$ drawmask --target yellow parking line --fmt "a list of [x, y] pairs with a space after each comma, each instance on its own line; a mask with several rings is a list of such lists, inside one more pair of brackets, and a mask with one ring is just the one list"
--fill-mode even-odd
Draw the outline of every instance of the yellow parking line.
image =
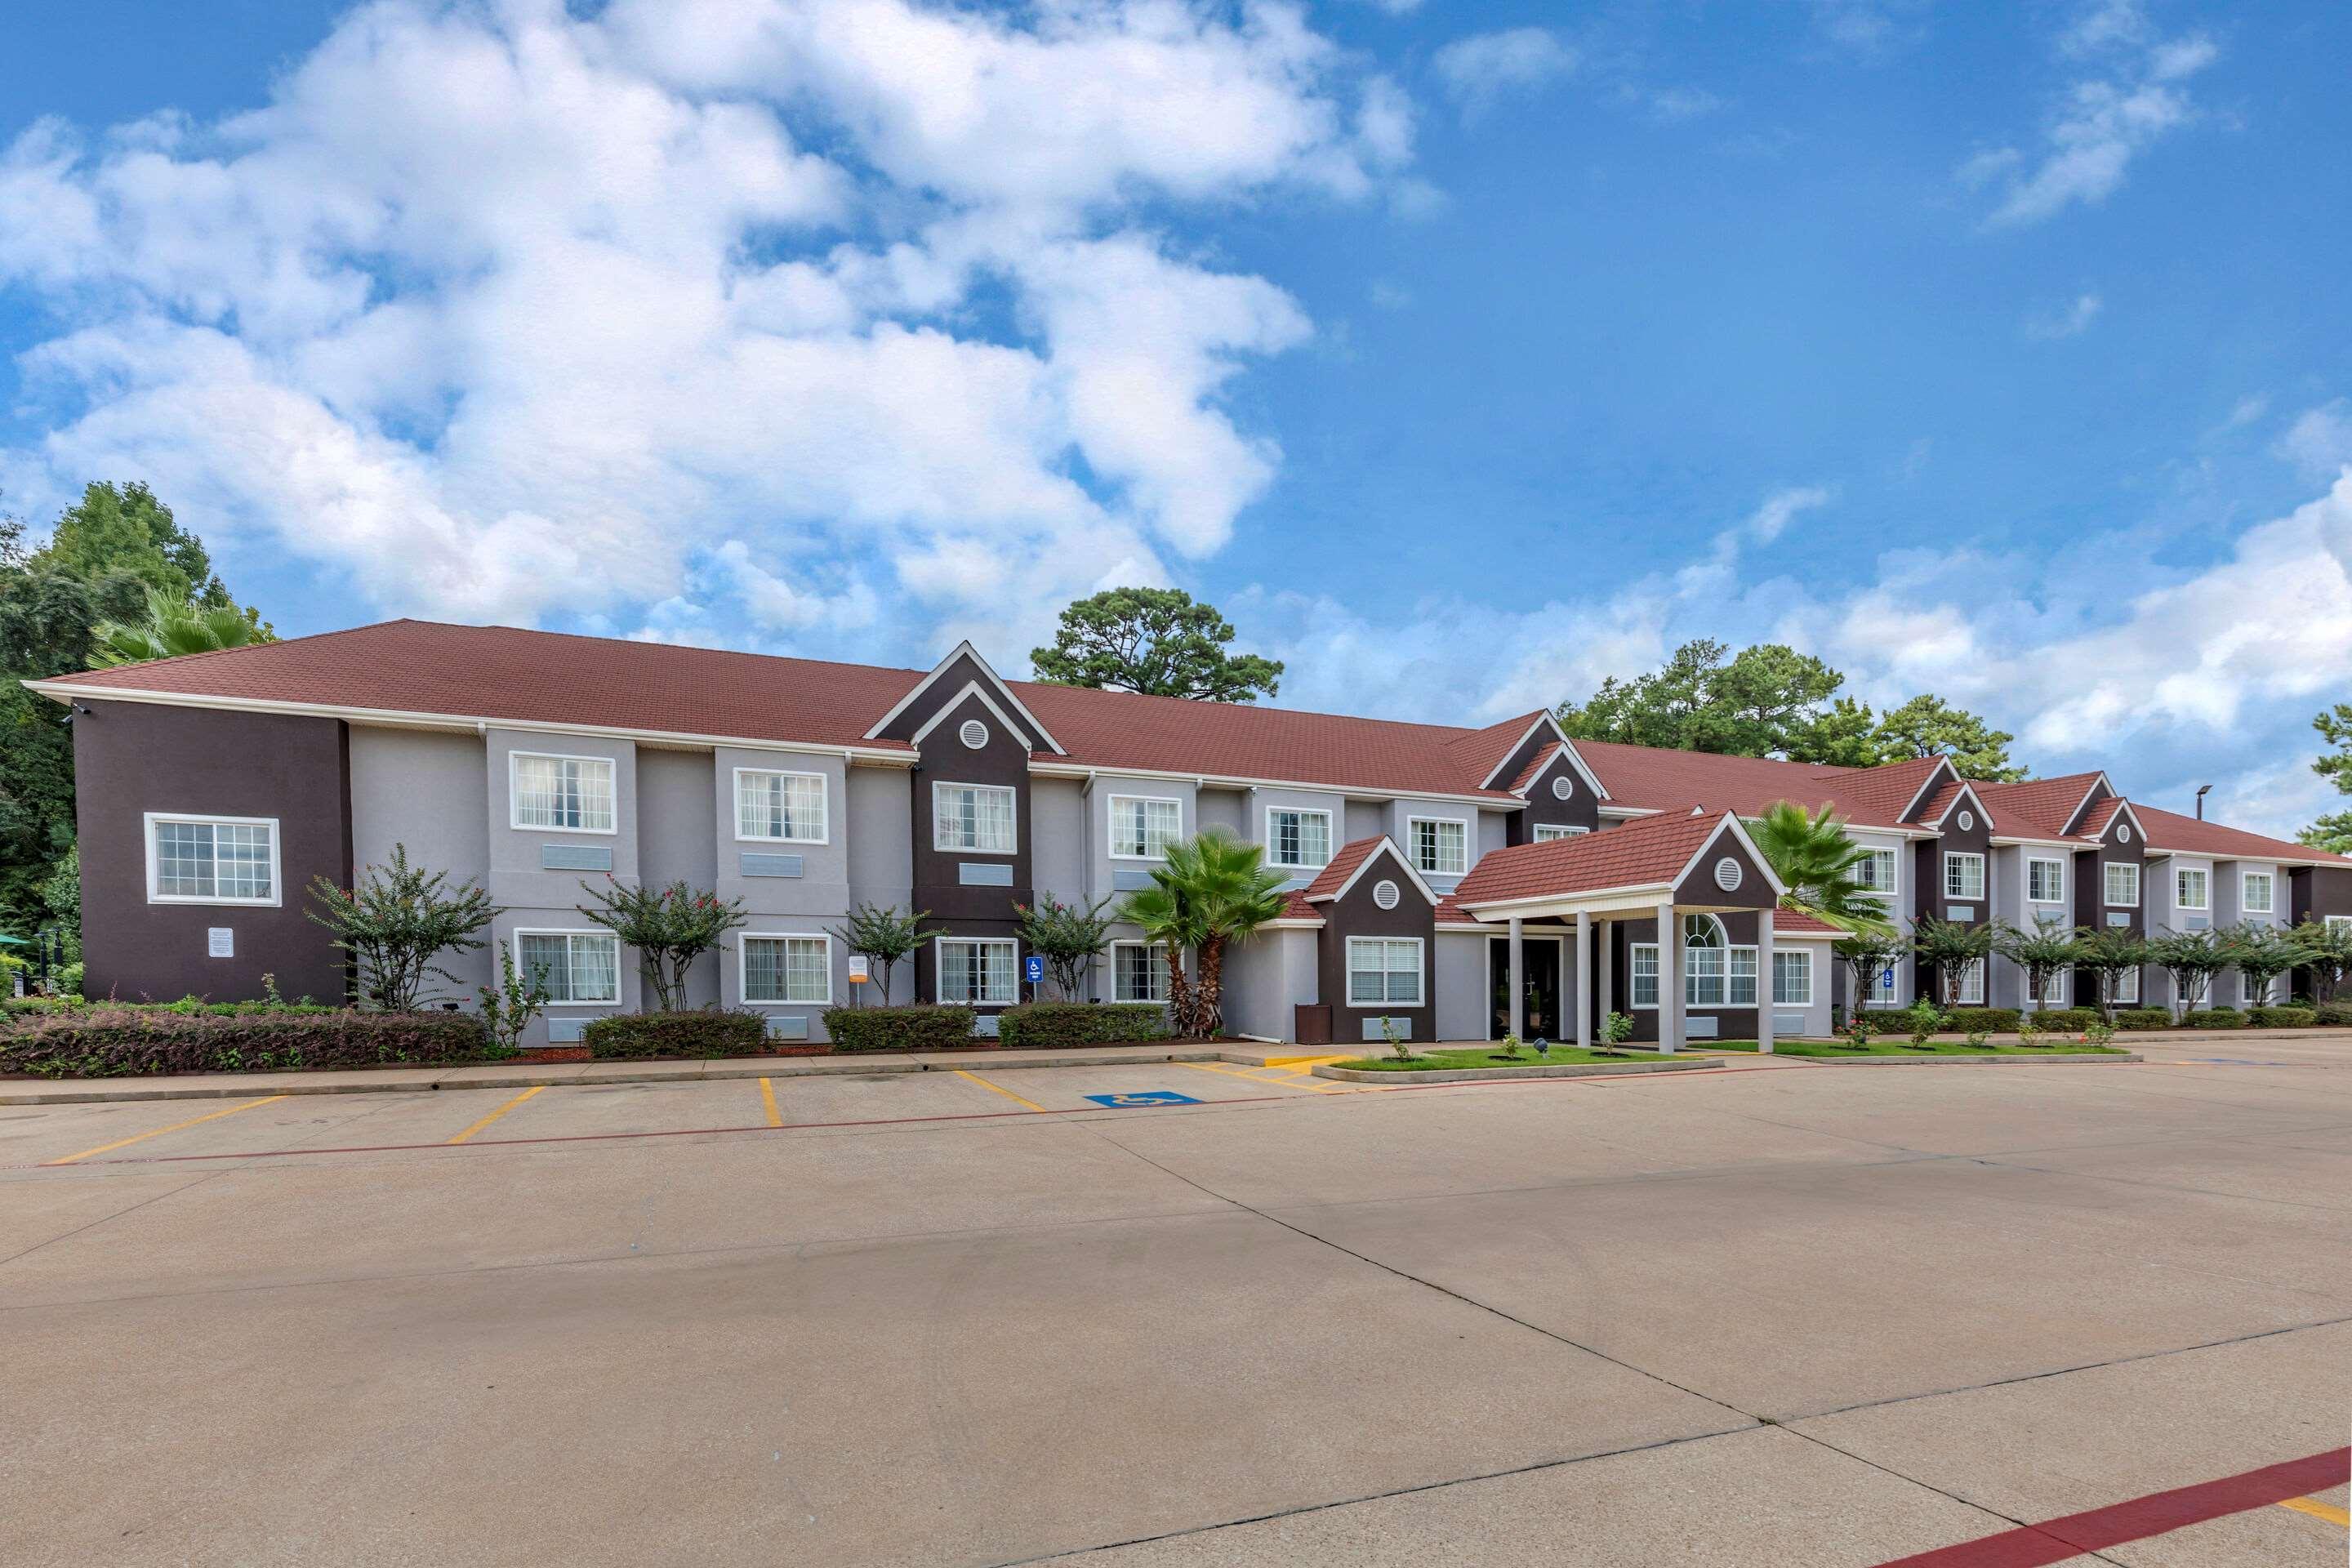
[[127, 1146], [152, 1137], [177, 1131], [288, 1098], [281, 1094], [255, 1100], [57, 1159], [42, 1163], [47, 1165], [64, 1165]]
[[499, 1120], [517, 1106], [541, 1093], [548, 1085], [538, 1085], [527, 1089], [492, 1111], [485, 1115], [456, 1136], [446, 1141], [448, 1144], [461, 1144]]
[[964, 1069], [952, 1069], [956, 1075], [1010, 1100], [1034, 1111], [1043, 1111], [1046, 1109], [1013, 1092]]
[[1327, 1085], [1320, 1081], [1308, 1082], [1295, 1079], [1263, 1077], [1252, 1070], [1225, 1065], [1202, 1063], [1177, 1063], [1176, 1065], [1223, 1074], [1264, 1086], [1303, 1088], [1315, 1092], [1325, 1093], [1341, 1090], [1345, 1086], [1336, 1084]]
[[2278, 1506], [2299, 1511], [2337, 1525], [2352, 1528], [2352, 1512], [2312, 1498], [2300, 1498], [2282, 1500]]
[[761, 1077], [759, 1080], [767, 1126], [779, 1129], [782, 1124], [776, 1101], [772, 1081], [769, 1078]]

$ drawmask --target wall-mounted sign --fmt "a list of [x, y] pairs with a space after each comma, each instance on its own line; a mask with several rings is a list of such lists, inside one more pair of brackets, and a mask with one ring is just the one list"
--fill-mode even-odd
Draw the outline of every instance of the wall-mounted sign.
[[229, 958], [234, 956], [235, 949], [233, 928], [207, 928], [207, 953], [210, 958]]

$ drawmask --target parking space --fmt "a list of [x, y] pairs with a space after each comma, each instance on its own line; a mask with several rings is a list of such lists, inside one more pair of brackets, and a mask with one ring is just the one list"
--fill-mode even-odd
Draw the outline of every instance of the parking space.
[[[978, 1058], [943, 1070], [78, 1106], [0, 1110], [0, 1320], [13, 1348], [0, 1468], [45, 1477], [39, 1507], [0, 1510], [0, 1562], [263, 1561], [283, 1541], [337, 1563], [761, 1562], [1016, 1563], [1079, 1552], [1110, 1563], [1885, 1563], [2082, 1514], [2135, 1529], [2177, 1488], [2222, 1504], [2100, 1550], [2117, 1563], [2277, 1568], [2344, 1562], [2343, 1485], [2326, 1479], [2352, 1384], [2352, 1079], [2337, 1066], [1760, 1070], [1419, 1089], [1329, 1084], [1303, 1068], [1146, 1063], [1024, 1069]], [[2305, 1490], [2247, 1504], [2221, 1482], [2317, 1455]]]

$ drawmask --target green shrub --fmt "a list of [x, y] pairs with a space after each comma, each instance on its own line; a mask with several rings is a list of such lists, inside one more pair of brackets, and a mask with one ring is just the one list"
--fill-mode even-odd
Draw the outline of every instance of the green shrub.
[[908, 1005], [885, 1007], [835, 1007], [823, 1013], [824, 1025], [836, 1051], [913, 1051], [972, 1046], [976, 1012], [966, 1006]]
[[714, 1008], [661, 1013], [612, 1015], [593, 1019], [582, 1034], [593, 1059], [692, 1058], [732, 1057], [760, 1054], [769, 1047], [763, 1015]]
[[2315, 1010], [2316, 1022], [2321, 1026], [2352, 1026], [2352, 1002], [2326, 1002], [2319, 1005]]
[[2118, 1010], [2115, 1018], [2116, 1025], [2120, 1029], [2136, 1031], [2166, 1029], [2171, 1026], [2172, 1019], [2168, 1011], [2159, 1007], [2137, 1007]]
[[220, 1016], [100, 1005], [47, 1013], [21, 1013], [0, 1024], [0, 1072], [50, 1078], [110, 1077], [171, 1073], [334, 1069], [402, 1064], [440, 1064], [496, 1059], [478, 1020], [462, 1014], [366, 1014], [338, 1010]]
[[1983, 1032], [1990, 1034], [2014, 1033], [2021, 1017], [2018, 1009], [1990, 1007], [1959, 1007], [1949, 1014], [1951, 1029], [1965, 1033]]
[[2251, 1008], [2249, 1016], [2252, 1026], [2279, 1028], [2311, 1027], [2318, 1023], [2318, 1013], [2315, 1008], [2289, 1005], [2262, 1005]]
[[83, 963], [77, 961], [63, 965], [55, 970], [52, 976], [55, 987], [60, 995], [78, 996], [82, 994], [85, 971]]
[[1000, 1043], [1006, 1047], [1039, 1048], [1163, 1039], [1170, 1034], [1166, 1009], [1159, 1004], [1097, 1004], [1046, 1002], [1010, 1007], [1000, 1015]]
[[2246, 1020], [2244, 1016], [2231, 1008], [2220, 1008], [2188, 1012], [2183, 1021], [2185, 1026], [2195, 1028], [2233, 1028], [2244, 1026]]
[[2037, 1025], [2046, 1031], [2072, 1033], [2079, 1033], [2102, 1016], [2096, 1009], [2085, 1007], [2068, 1007], [2042, 1010], [2034, 1015]]

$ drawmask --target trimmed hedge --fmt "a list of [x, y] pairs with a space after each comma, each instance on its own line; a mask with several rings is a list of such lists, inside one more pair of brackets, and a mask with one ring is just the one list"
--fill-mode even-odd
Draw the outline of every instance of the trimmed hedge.
[[1052, 1002], [1012, 1006], [1000, 1015], [1000, 1042], [1005, 1047], [1054, 1047], [1162, 1039], [1170, 1034], [1165, 1007], [1156, 1004], [1098, 1004]]
[[2314, 1026], [2318, 1021], [2318, 1014], [2315, 1008], [2292, 1005], [2261, 1005], [2251, 1008], [2249, 1016], [2252, 1026], [2280, 1028]]
[[2031, 1016], [2036, 1026], [2047, 1032], [2079, 1032], [2102, 1018], [2098, 1009], [2084, 1007], [2043, 1009]]
[[2352, 1002], [2326, 1002], [2319, 1005], [2315, 1010], [2316, 1022], [2323, 1026], [2352, 1026]]
[[1948, 1014], [1948, 1029], [1964, 1034], [1981, 1032], [1990, 1034], [2015, 1032], [2021, 1018], [2018, 1009], [1991, 1007], [1958, 1007]]
[[2173, 1023], [2168, 1010], [2158, 1007], [2137, 1007], [2119, 1010], [2115, 1016], [2114, 1022], [2119, 1029], [2138, 1031], [2169, 1028]]
[[2220, 1008], [2188, 1012], [2183, 1020], [2184, 1026], [2195, 1028], [2232, 1028], [2244, 1026], [2247, 1021], [2243, 1015], [2231, 1008]]
[[593, 1059], [626, 1059], [719, 1058], [761, 1054], [769, 1048], [764, 1015], [711, 1008], [679, 1012], [604, 1016], [592, 1020], [582, 1034]]
[[199, 1072], [247, 1072], [349, 1068], [399, 1064], [442, 1064], [502, 1059], [509, 1054], [493, 1049], [477, 1019], [463, 1014], [281, 1013], [228, 1016], [101, 1006], [64, 1013], [20, 1016], [0, 1026], [0, 1072], [51, 1078], [106, 1077]]
[[822, 1016], [835, 1050], [844, 1052], [877, 1051], [913, 1051], [972, 1046], [976, 1012], [966, 1006], [908, 1005], [861, 1008], [839, 1007], [827, 1009]]

